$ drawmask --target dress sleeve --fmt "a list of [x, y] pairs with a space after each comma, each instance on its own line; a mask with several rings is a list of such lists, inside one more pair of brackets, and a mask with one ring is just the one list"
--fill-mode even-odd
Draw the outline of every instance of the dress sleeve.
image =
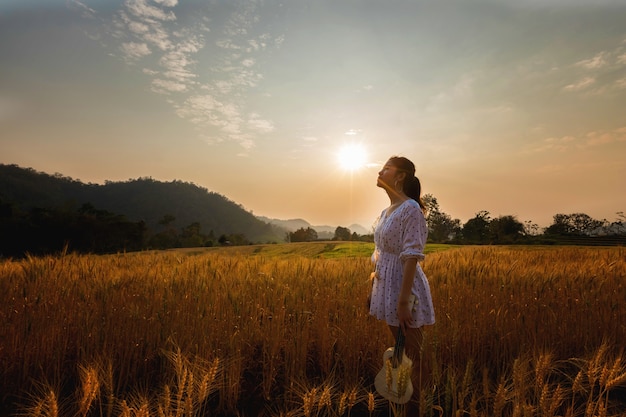
[[423, 251], [427, 240], [428, 230], [426, 222], [421, 208], [416, 204], [411, 204], [402, 214], [402, 249], [399, 256], [401, 261], [410, 258], [417, 258], [419, 262], [425, 259]]

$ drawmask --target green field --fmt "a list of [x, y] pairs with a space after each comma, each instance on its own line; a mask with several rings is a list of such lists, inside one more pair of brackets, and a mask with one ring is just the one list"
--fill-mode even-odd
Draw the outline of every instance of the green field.
[[[170, 250], [177, 252], [188, 254], [199, 254], [216, 251], [230, 255], [236, 254], [247, 255], [261, 255], [271, 257], [299, 256], [313, 258], [369, 257], [372, 253], [374, 248], [374, 244], [365, 242], [338, 242], [331, 241], [327, 242], [308, 242], [284, 244], [251, 245], [247, 246], [218, 247], [204, 248], [176, 249]], [[425, 249], [425, 254], [437, 252], [459, 247], [458, 245], [438, 244], [428, 244]]]

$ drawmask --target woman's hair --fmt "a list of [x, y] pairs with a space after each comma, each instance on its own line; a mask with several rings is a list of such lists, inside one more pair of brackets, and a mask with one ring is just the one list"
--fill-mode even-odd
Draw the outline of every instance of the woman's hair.
[[421, 184], [419, 180], [415, 175], [415, 165], [408, 158], [397, 156], [392, 156], [388, 162], [398, 170], [406, 173], [405, 181], [403, 183], [403, 192], [409, 197], [415, 200], [424, 211], [426, 207], [421, 199]]

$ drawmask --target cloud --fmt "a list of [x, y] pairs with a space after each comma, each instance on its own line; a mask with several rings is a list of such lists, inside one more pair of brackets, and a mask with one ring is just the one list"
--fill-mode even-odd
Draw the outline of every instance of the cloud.
[[570, 67], [574, 69], [572, 75], [566, 73], [562, 74], [567, 78], [578, 77], [576, 81], [571, 82], [563, 87], [563, 92], [583, 92], [586, 94], [614, 94], [614, 88], [621, 89], [625, 87], [625, 77], [616, 78], [616, 74], [623, 74], [626, 70], [626, 54], [623, 42], [610, 49], [604, 50], [597, 52], [588, 58], [576, 62]]
[[157, 79], [152, 80], [152, 92], [160, 93], [183, 92], [187, 90], [187, 86], [185, 84], [176, 82], [176, 81], [164, 79]]
[[592, 58], [580, 61], [574, 65], [589, 69], [599, 69], [606, 66], [608, 63], [608, 52], [600, 52]]
[[130, 42], [122, 43], [121, 48], [122, 52], [127, 59], [136, 60], [143, 57], [151, 54], [151, 51], [146, 43]]
[[611, 131], [596, 131], [590, 132], [586, 135], [586, 139], [584, 145], [586, 147], [592, 147], [605, 145], [618, 142], [626, 142], [626, 127], [622, 127]]
[[198, 76], [191, 69], [197, 62], [191, 57], [201, 49], [204, 43], [196, 37], [192, 37], [176, 44], [168, 51], [163, 54], [159, 61], [160, 66], [164, 69], [163, 73], [167, 78], [174, 79], [182, 83], [190, 83], [192, 79]]
[[161, 4], [167, 7], [173, 7], [177, 5], [178, 4], [178, 0], [154, 0], [155, 2], [156, 3]]
[[85, 4], [78, 0], [71, 0], [67, 3], [70, 8], [78, 10], [84, 18], [91, 18], [95, 17], [96, 13], [97, 12], [93, 9], [85, 5]]
[[255, 113], [250, 113], [248, 120], [248, 124], [252, 130], [257, 131], [263, 133], [268, 133], [274, 131], [274, 126], [272, 122], [267, 120], [262, 119], [259, 115]]
[[595, 78], [591, 77], [586, 77], [574, 83], [566, 85], [562, 90], [572, 92], [579, 91], [586, 89], [595, 83]]
[[592, 131], [578, 137], [574, 136], [550, 137], [543, 140], [539, 145], [534, 147], [531, 151], [535, 153], [548, 152], [563, 152], [575, 150], [584, 151], [594, 147], [605, 146], [614, 143], [626, 142], [626, 126], [617, 129]]
[[[171, 11], [166, 11], [157, 7], [148, 4], [147, 0], [126, 0], [125, 3], [126, 9], [135, 16], [141, 19], [152, 19], [160, 21], [171, 21], [176, 20], [175, 14]], [[156, 1], [157, 4], [160, 3], [165, 7], [172, 7], [176, 5], [177, 1]], [[173, 6], [169, 4], [173, 2]]]
[[[252, 108], [247, 101], [248, 94], [263, 80], [263, 74], [259, 70], [259, 54], [271, 47], [276, 48], [284, 41], [284, 35], [273, 36], [264, 29], [257, 2], [233, 1], [223, 13], [228, 13], [224, 19], [212, 19], [213, 7], [225, 7], [218, 2], [196, 4], [184, 10], [178, 10], [179, 0], [125, 0], [105, 25], [122, 59], [130, 65], [141, 65], [141, 72], [149, 78], [150, 89], [153, 93], [166, 96], [177, 115], [195, 125], [200, 138], [207, 143], [216, 144], [228, 139], [237, 142], [246, 150], [253, 149], [256, 136], [270, 133], [275, 130], [274, 122], [262, 116], [262, 112]], [[72, 6], [89, 12], [92, 18], [97, 12], [77, 0], [72, 0]], [[188, 14], [178, 17], [179, 12]]]

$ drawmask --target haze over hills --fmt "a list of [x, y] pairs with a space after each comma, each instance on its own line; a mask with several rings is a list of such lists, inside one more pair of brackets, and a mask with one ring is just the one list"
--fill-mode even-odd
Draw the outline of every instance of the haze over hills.
[[301, 228], [312, 228], [317, 232], [320, 239], [329, 239], [333, 237], [338, 226], [347, 227], [350, 231], [359, 235], [365, 235], [373, 233], [357, 223], [349, 226], [337, 225], [339, 226], [319, 225], [312, 225], [307, 221], [303, 219], [294, 219], [284, 220], [266, 217], [264, 216], [257, 216], [261, 221], [275, 225], [287, 230], [287, 231], [292, 232]]

